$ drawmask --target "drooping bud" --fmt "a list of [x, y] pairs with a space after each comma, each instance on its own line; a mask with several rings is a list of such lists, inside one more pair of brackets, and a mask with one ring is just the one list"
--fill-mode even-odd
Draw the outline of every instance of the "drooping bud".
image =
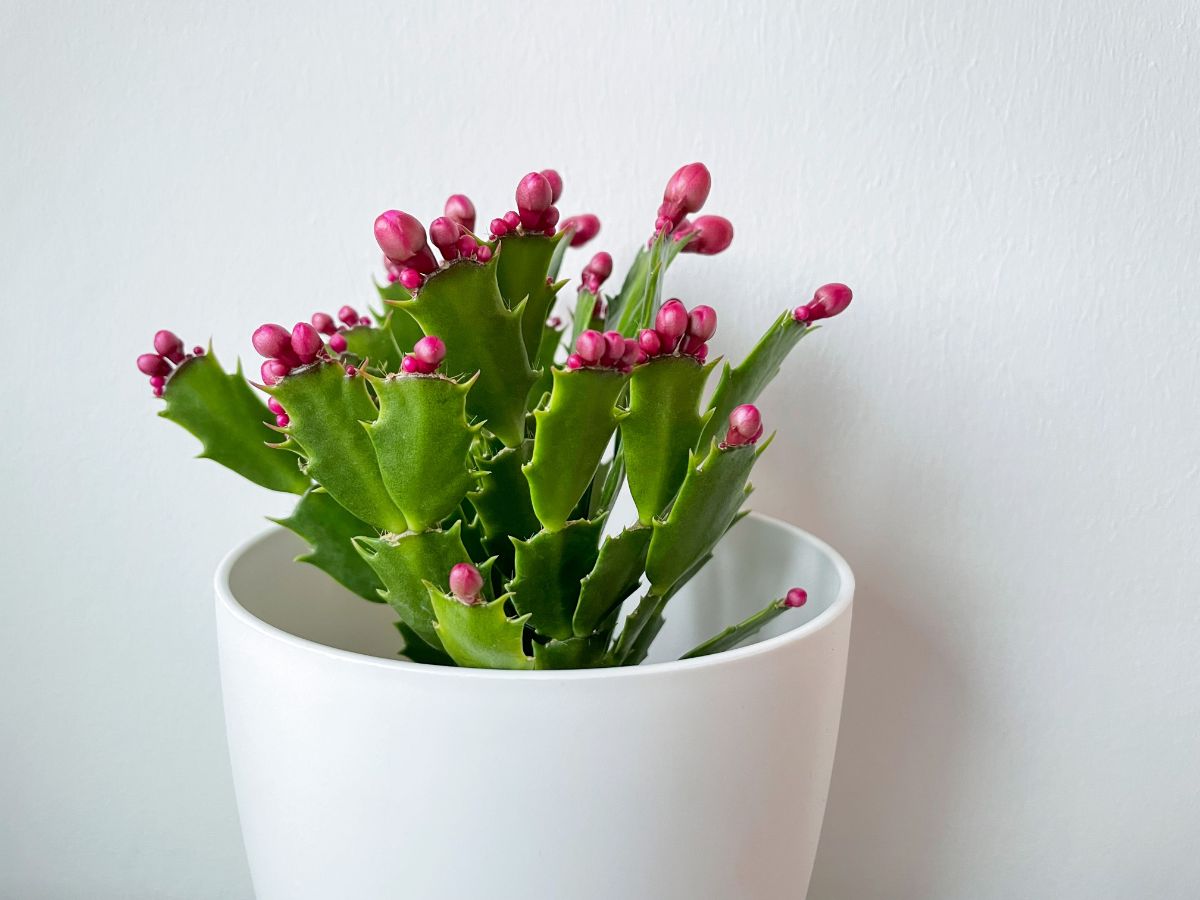
[[138, 370], [147, 376], [157, 376], [164, 377], [171, 372], [171, 367], [165, 358], [156, 353], [149, 353], [139, 355], [136, 362]]
[[333, 335], [336, 331], [336, 326], [334, 320], [328, 313], [318, 312], [313, 314], [310, 320], [313, 327], [320, 333], [326, 335]]
[[727, 249], [733, 240], [733, 226], [729, 220], [721, 216], [710, 215], [698, 217], [695, 221], [690, 223], [686, 231], [677, 228], [674, 235], [678, 238], [696, 231], [696, 236], [683, 248], [683, 252], [705, 255], [715, 255]]
[[556, 203], [560, 197], [563, 189], [563, 182], [561, 177], [557, 171], [553, 169], [545, 169], [540, 173], [547, 181], [551, 188], [551, 203]]
[[600, 362], [608, 345], [603, 334], [594, 330], [589, 329], [584, 331], [576, 340], [576, 353], [585, 365], [594, 365]]
[[473, 233], [476, 220], [476, 211], [472, 201], [464, 194], [453, 194], [447, 200], [444, 207], [444, 215], [464, 228]]
[[796, 308], [793, 314], [796, 321], [801, 322], [809, 322], [832, 317], [841, 313], [850, 305], [853, 295], [851, 289], [843, 283], [830, 283], [817, 289], [812, 300], [807, 304]]
[[303, 364], [311, 363], [322, 349], [324, 345], [318, 332], [311, 324], [302, 322], [295, 325], [290, 336], [291, 348]]
[[597, 295], [601, 286], [612, 273], [613, 263], [611, 255], [602, 251], [595, 254], [585, 267], [582, 274], [582, 287]]
[[277, 383], [291, 371], [291, 367], [286, 363], [277, 359], [269, 359], [264, 361], [260, 369], [260, 373], [263, 383], [267, 385], [273, 385]]
[[601, 225], [599, 218], [592, 214], [581, 214], [569, 217], [561, 222], [559, 226], [559, 231], [565, 231], [569, 229], [573, 231], [570, 243], [571, 247], [582, 246], [595, 237], [599, 232]]
[[252, 345], [259, 355], [268, 358], [290, 356], [292, 352], [291, 347], [291, 334], [279, 324], [269, 323], [261, 326], [255, 330], [252, 336]]
[[807, 601], [808, 595], [804, 589], [797, 587], [793, 587], [787, 593], [783, 602], [784, 606], [790, 608], [796, 608], [804, 606]]
[[515, 193], [516, 201], [521, 224], [528, 229], [537, 227], [543, 212], [553, 204], [553, 190], [548, 180], [541, 173], [531, 172], [521, 179]]
[[457, 222], [448, 217], [438, 217], [431, 222], [429, 229], [429, 237], [447, 261], [459, 258], [458, 243], [461, 229]]
[[330, 337], [329, 344], [330, 349], [337, 353], [341, 353], [346, 351], [348, 345], [345, 336], [340, 333], [336, 333]]
[[411, 215], [397, 210], [389, 210], [378, 216], [374, 225], [375, 237], [381, 249], [387, 257], [397, 262], [403, 262], [415, 256], [423, 249], [427, 248], [426, 232], [420, 221]]
[[737, 407], [729, 414], [729, 427], [724, 442], [725, 446], [739, 446], [754, 443], [762, 435], [763, 427], [760, 411], [753, 404], [744, 404]]
[[652, 329], [644, 329], [639, 333], [638, 340], [638, 346], [645, 352], [648, 357], [652, 357], [658, 355], [661, 349], [662, 345], [661, 339], [656, 331]]
[[711, 306], [701, 305], [693, 308], [690, 312], [688, 318], [688, 327], [687, 332], [689, 336], [699, 338], [701, 342], [709, 340], [715, 332], [717, 325], [717, 313]]
[[449, 574], [450, 593], [458, 600], [466, 605], [477, 605], [482, 602], [481, 592], [483, 585], [483, 577], [479, 570], [474, 566], [468, 563], [459, 563], [452, 567]]
[[655, 330], [659, 335], [662, 345], [662, 352], [668, 353], [673, 352], [680, 339], [687, 330], [689, 319], [687, 309], [679, 299], [669, 299], [658, 311], [655, 321]]
[[154, 351], [177, 365], [184, 360], [184, 346], [182, 340], [172, 332], [168, 330], [159, 330], [154, 336], [153, 341]]
[[[711, 175], [704, 164], [697, 162], [683, 166], [675, 172], [665, 188], [663, 197], [664, 203], [676, 207], [684, 213], [694, 213], [700, 210], [707, 198], [711, 187]], [[677, 223], [681, 217], [672, 216]]]
[[434, 369], [444, 360], [446, 353], [445, 343], [437, 336], [429, 335], [416, 342], [412, 354], [421, 362]]

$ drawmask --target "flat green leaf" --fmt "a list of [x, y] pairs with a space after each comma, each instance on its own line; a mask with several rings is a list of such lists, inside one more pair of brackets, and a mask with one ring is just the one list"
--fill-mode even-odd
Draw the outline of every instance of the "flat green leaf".
[[533, 407], [539, 404], [543, 396], [552, 389], [552, 373], [554, 361], [561, 342], [564, 329], [557, 329], [547, 326], [543, 331], [542, 342], [538, 349], [537, 358], [537, 379], [530, 391], [527, 406]]
[[515, 578], [508, 584], [517, 612], [531, 616], [530, 625], [541, 635], [561, 640], [573, 637], [572, 620], [580, 593], [582, 580], [595, 566], [599, 550], [598, 545], [603, 521], [573, 521], [559, 531], [542, 531], [528, 541], [515, 540]]
[[284, 431], [291, 439], [281, 446], [294, 450], [304, 458], [307, 473], [326, 489], [333, 498], [354, 515], [382, 531], [401, 533], [408, 530], [408, 523], [385, 489], [372, 442], [362, 424], [375, 420], [378, 412], [362, 376], [348, 377], [340, 364], [318, 363], [288, 375], [277, 384], [266, 389], [283, 405], [291, 421]]
[[510, 235], [499, 239], [497, 250], [498, 269], [497, 280], [501, 294], [510, 309], [515, 309], [525, 300], [522, 327], [522, 333], [529, 358], [536, 358], [549, 310], [553, 303], [558, 287], [546, 282], [551, 276], [549, 270], [556, 249], [562, 241], [562, 234], [551, 237], [540, 235]]
[[477, 512], [483, 529], [485, 546], [489, 552], [498, 556], [497, 566], [502, 572], [512, 573], [513, 547], [510, 538], [528, 539], [542, 529], [533, 509], [528, 483], [522, 470], [525, 458], [526, 447], [503, 449], [491, 457], [476, 460], [483, 472], [478, 491], [468, 495], [468, 499]]
[[533, 642], [534, 669], [573, 669], [599, 667], [607, 664], [606, 654], [608, 641], [608, 634], [597, 633], [581, 637], [573, 637], [564, 641], [552, 640], [544, 644]]
[[383, 602], [380, 592], [382, 583], [356, 550], [352, 541], [357, 537], [375, 535], [375, 529], [351, 514], [327, 493], [313, 487], [303, 495], [289, 516], [271, 520], [297, 534], [310, 545], [311, 551], [297, 557], [296, 561], [310, 564], [325, 572], [354, 593], [372, 602]]
[[581, 637], [590, 634], [639, 587], [652, 532], [652, 528], [636, 526], [624, 530], [618, 535], [604, 539], [595, 567], [583, 578], [578, 602], [572, 624], [574, 634]]
[[221, 368], [210, 348], [205, 355], [188, 359], [177, 368], [166, 382], [163, 396], [165, 406], [158, 415], [183, 427], [199, 439], [203, 445], [199, 457], [213, 460], [255, 483], [272, 490], [302, 494], [311, 482], [301, 471], [294, 456], [269, 446], [279, 437], [265, 422], [275, 419], [246, 381], [239, 363], [234, 374], [227, 374]]
[[534, 661], [524, 653], [524, 624], [528, 616], [509, 619], [504, 611], [508, 597], [503, 596], [493, 601], [470, 607], [445, 593], [433, 584], [426, 584], [427, 592], [436, 615], [436, 629], [442, 645], [459, 666], [478, 668], [505, 669], [531, 669]]

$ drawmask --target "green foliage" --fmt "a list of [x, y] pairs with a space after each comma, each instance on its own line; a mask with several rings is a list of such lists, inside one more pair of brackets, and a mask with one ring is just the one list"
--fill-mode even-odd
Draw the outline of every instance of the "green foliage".
[[538, 532], [541, 526], [534, 512], [528, 483], [522, 471], [528, 444], [518, 448], [504, 448], [492, 456], [477, 460], [483, 472], [478, 491], [468, 497], [478, 515], [482, 527], [484, 545], [489, 553], [497, 555], [499, 568], [503, 571], [512, 572], [513, 539], [528, 539]]
[[639, 586], [652, 533], [651, 528], [636, 526], [624, 530], [618, 535], [604, 539], [594, 568], [582, 580], [579, 597], [572, 624], [574, 634], [579, 638], [595, 632], [604, 620], [617, 611], [621, 603], [635, 592]]
[[684, 654], [680, 659], [688, 659], [716, 653], [735, 648], [756, 634], [769, 623], [789, 609], [782, 597], [737, 624], [728, 627], [718, 634]]
[[574, 521], [558, 531], [542, 531], [527, 541], [515, 540], [515, 576], [508, 586], [515, 609], [530, 616], [530, 624], [539, 634], [560, 640], [573, 637], [572, 620], [579, 597], [582, 579], [595, 567], [603, 520], [590, 521]]
[[358, 366], [367, 365], [382, 372], [394, 372], [398, 370], [403, 355], [392, 332], [388, 329], [369, 326], [356, 326], [341, 333], [347, 341], [347, 352], [351, 361]]
[[436, 617], [435, 627], [442, 645], [457, 664], [464, 667], [502, 669], [529, 669], [533, 667], [533, 659], [527, 656], [524, 650], [524, 625], [529, 616], [510, 619], [505, 609], [508, 598], [503, 596], [493, 601], [474, 606], [467, 606], [449, 595], [433, 584], [427, 582], [425, 586]]
[[383, 602], [380, 592], [382, 584], [371, 568], [356, 550], [352, 542], [354, 538], [374, 533], [373, 528], [349, 512], [322, 489], [312, 488], [306, 492], [288, 517], [270, 520], [293, 531], [310, 545], [311, 551], [296, 557], [297, 561], [308, 563], [324, 571], [344, 586], [365, 599], [375, 602]]
[[177, 368], [166, 383], [163, 397], [165, 404], [159, 415], [185, 428], [201, 441], [202, 449], [198, 456], [215, 461], [254, 483], [272, 490], [302, 494], [311, 482], [300, 470], [293, 456], [277, 452], [269, 445], [279, 437], [265, 422], [275, 419], [244, 378], [240, 362], [234, 374], [225, 373], [210, 349], [205, 355], [188, 359]]
[[562, 283], [548, 284], [546, 279], [551, 278], [550, 269], [557, 247], [562, 244], [562, 234], [551, 237], [540, 235], [510, 235], [499, 240], [496, 258], [498, 287], [502, 296], [511, 310], [525, 303], [521, 328], [526, 349], [530, 359], [536, 359], [549, 310]]

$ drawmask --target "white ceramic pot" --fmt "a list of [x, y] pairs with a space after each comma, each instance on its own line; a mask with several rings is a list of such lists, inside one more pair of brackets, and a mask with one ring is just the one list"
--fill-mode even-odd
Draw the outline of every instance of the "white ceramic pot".
[[[274, 529], [230, 553], [216, 576], [220, 660], [228, 736], [242, 829], [258, 900], [792, 900], [806, 894], [825, 807], [840, 717], [851, 617], [853, 577], [845, 562], [826, 544], [787, 524], [752, 514], [726, 537], [708, 568], [674, 599], [649, 661], [637, 668], [542, 672], [509, 672], [421, 666], [397, 658], [400, 641], [389, 608], [351, 597], [316, 570], [290, 561], [302, 547], [291, 533]], [[780, 617], [750, 646], [695, 660], [676, 661], [677, 656], [795, 585], [809, 590], [808, 605]]]

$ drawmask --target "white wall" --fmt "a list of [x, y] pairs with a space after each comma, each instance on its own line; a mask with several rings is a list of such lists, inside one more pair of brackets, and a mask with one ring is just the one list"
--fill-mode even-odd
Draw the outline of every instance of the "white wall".
[[507, 208], [516, 179], [531, 168], [555, 165], [566, 175], [565, 213], [596, 210], [605, 220], [601, 243], [624, 262], [650, 226], [663, 182], [677, 164], [702, 158], [716, 176], [709, 207], [734, 219], [738, 237], [728, 255], [679, 264], [671, 292], [720, 307], [719, 349], [740, 356], [772, 315], [830, 279], [854, 285], [852, 311], [798, 350], [763, 405], [780, 438], [760, 469], [755, 505], [827, 536], [854, 564], [861, 583], [839, 760], [811, 897], [815, 900], [1194, 897], [1200, 889], [1200, 590], [1200, 298], [1200, 30], [1196, 5], [1184, 2], [967, 4], [811, 2], [746, 9], [740, 4], [348, 4], [7, 3], [0, 5], [0, 292], [9, 338], [3, 359], [4, 597], [0, 662], [0, 896], [18, 898], [249, 898], [223, 744], [209, 594], [209, 575], [222, 552], [283, 506], [208, 463], [191, 461], [192, 439], [153, 416], [155, 405], [131, 361], [163, 324], [198, 342], [213, 334], [224, 359], [246, 351], [252, 326], [370, 297], [373, 214], [395, 205], [430, 218], [450, 190], [468, 191], [487, 217]]

